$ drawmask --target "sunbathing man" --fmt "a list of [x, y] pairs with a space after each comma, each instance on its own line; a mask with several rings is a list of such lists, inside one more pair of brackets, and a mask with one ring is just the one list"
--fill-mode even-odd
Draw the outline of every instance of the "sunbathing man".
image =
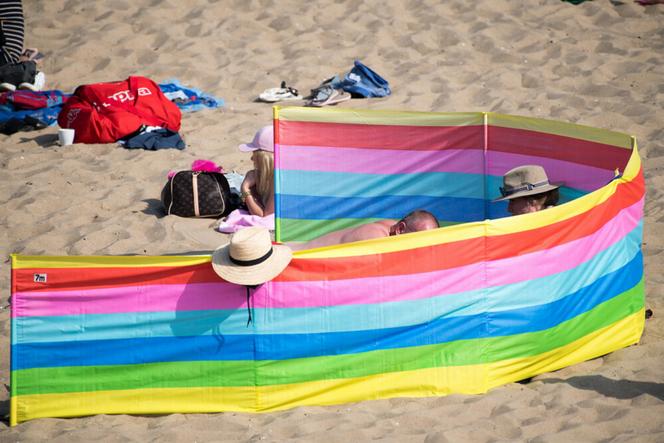
[[383, 220], [366, 224], [329, 233], [318, 238], [305, 243], [297, 244], [289, 244], [293, 250], [298, 250], [309, 249], [331, 245], [385, 237], [438, 228], [438, 222], [435, 216], [429, 212], [424, 210], [415, 210], [407, 215], [399, 221], [389, 220]]
[[518, 215], [535, 212], [555, 206], [558, 202], [559, 198], [559, 193], [558, 189], [561, 184], [553, 184], [549, 183], [548, 177], [543, 167], [536, 165], [527, 165], [514, 168], [507, 172], [503, 177], [503, 185], [500, 189], [502, 197], [494, 200], [494, 202], [508, 200], [508, 211], [513, 215]]

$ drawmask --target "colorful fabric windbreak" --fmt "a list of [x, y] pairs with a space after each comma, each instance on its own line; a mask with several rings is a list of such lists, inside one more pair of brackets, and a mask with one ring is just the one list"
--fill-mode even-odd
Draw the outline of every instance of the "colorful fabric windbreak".
[[282, 241], [307, 241], [332, 231], [382, 219], [399, 219], [414, 209], [426, 209], [435, 215], [442, 226], [508, 216], [507, 202], [491, 203], [499, 194], [503, 173], [514, 167], [529, 164], [543, 165], [552, 182], [562, 182], [561, 203], [570, 201], [602, 187], [614, 178], [616, 167], [623, 171], [631, 153], [631, 139], [628, 135], [565, 123], [490, 113], [431, 113], [303, 108], [275, 108], [276, 178], [275, 188], [277, 238]]
[[[644, 326], [643, 260], [641, 251], [644, 187], [640, 158], [629, 136], [575, 126], [564, 126], [565, 134], [534, 130], [535, 121], [488, 115], [485, 137], [504, 139], [485, 154], [497, 162], [487, 167], [487, 174], [495, 174], [528, 156], [537, 156], [583, 194], [565, 204], [533, 214], [452, 225], [436, 230], [298, 252], [283, 274], [246, 295], [245, 288], [222, 281], [212, 270], [209, 256], [119, 257], [60, 257], [12, 256], [11, 424], [41, 417], [63, 417], [115, 413], [147, 414], [226, 411], [258, 412], [402, 396], [420, 397], [458, 393], [482, 393], [494, 387], [590, 359], [638, 342]], [[312, 146], [305, 130], [278, 121], [278, 138], [292, 146]], [[513, 134], [530, 134], [538, 149], [528, 153]], [[556, 137], [575, 137], [579, 144], [546, 144], [545, 132]], [[462, 163], [461, 154], [441, 163], [442, 170]], [[584, 172], [583, 178], [565, 170], [567, 166]], [[372, 162], [383, 166], [382, 152]], [[402, 166], [408, 159], [402, 156], [393, 163]], [[363, 158], [359, 149], [349, 160]], [[477, 122], [461, 115], [459, 122]], [[594, 190], [591, 185], [609, 178]]]

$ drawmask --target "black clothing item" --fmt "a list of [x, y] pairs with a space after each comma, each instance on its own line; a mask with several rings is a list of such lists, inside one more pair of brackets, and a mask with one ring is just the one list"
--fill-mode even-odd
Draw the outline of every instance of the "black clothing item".
[[0, 66], [6, 64], [19, 62], [18, 61], [23, 51], [24, 41], [24, 18], [22, 4], [22, 0], [0, 0]]
[[185, 144], [178, 132], [174, 132], [167, 129], [158, 129], [150, 132], [146, 132], [142, 131], [138, 133], [123, 138], [125, 148], [141, 148], [151, 150], [156, 150], [166, 148], [185, 149]]
[[36, 73], [37, 73], [36, 63], [33, 61], [27, 61], [23, 62], [0, 65], [0, 83], [9, 83], [15, 86], [19, 86], [22, 83], [34, 83]]

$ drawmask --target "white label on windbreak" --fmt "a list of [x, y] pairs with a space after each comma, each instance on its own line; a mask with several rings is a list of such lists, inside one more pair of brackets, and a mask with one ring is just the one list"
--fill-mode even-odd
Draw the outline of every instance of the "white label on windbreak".
[[37, 273], [33, 274], [34, 283], [46, 283], [47, 281], [47, 274], [44, 274]]

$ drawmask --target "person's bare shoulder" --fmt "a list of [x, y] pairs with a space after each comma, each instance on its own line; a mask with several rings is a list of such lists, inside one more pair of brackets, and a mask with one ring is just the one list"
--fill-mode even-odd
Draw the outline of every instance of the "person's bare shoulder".
[[386, 220], [362, 225], [346, 233], [341, 239], [341, 243], [346, 243], [377, 238], [381, 238], [389, 236], [389, 228], [393, 222]]

